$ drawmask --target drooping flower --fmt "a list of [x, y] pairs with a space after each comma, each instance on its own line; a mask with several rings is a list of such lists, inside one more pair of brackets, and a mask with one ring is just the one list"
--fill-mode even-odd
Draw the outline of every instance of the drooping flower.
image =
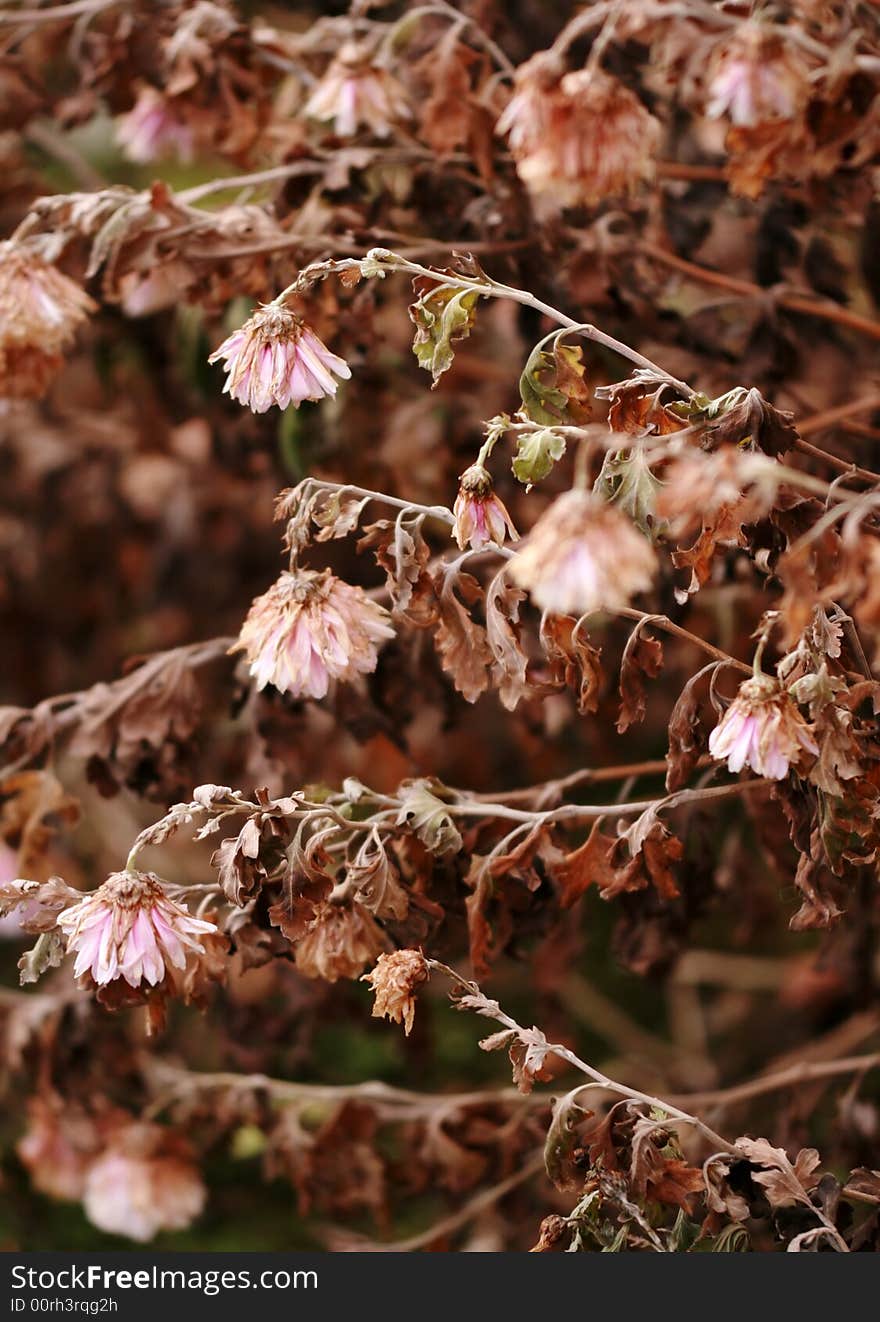
[[403, 1024], [407, 1037], [412, 1029], [416, 1005], [415, 991], [428, 980], [430, 973], [427, 961], [420, 951], [412, 949], [401, 949], [388, 954], [380, 954], [375, 967], [361, 979], [370, 985], [375, 994], [375, 1000], [372, 1012], [373, 1017], [387, 1017], [390, 1021]]
[[627, 605], [634, 595], [650, 588], [657, 566], [656, 555], [649, 542], [620, 510], [588, 491], [572, 490], [559, 497], [540, 517], [523, 546], [511, 560], [509, 571], [515, 583], [529, 591], [537, 607], [546, 612], [579, 616], [597, 610]]
[[296, 968], [304, 976], [334, 983], [341, 978], [351, 979], [358, 978], [366, 967], [375, 961], [378, 955], [387, 948], [388, 940], [378, 923], [363, 905], [354, 900], [342, 903], [327, 901], [319, 906], [308, 932], [297, 942], [295, 953]]
[[31, 249], [12, 241], [0, 242], [0, 397], [28, 398], [41, 396], [61, 365], [63, 352], [87, 315], [96, 310], [96, 305], [84, 290]]
[[734, 126], [749, 129], [768, 122], [795, 118], [809, 94], [809, 71], [790, 43], [756, 23], [743, 23], [729, 40], [722, 43], [713, 59], [707, 83], [708, 97], [705, 113], [711, 118], [727, 117]]
[[735, 773], [748, 766], [758, 775], [777, 780], [784, 779], [790, 767], [798, 765], [804, 752], [817, 756], [819, 750], [808, 725], [790, 694], [777, 679], [770, 676], [757, 675], [742, 684], [736, 697], [709, 738], [709, 752], [719, 761], [727, 760], [728, 769]]
[[346, 43], [315, 87], [305, 106], [305, 114], [322, 122], [333, 121], [335, 135], [341, 138], [354, 136], [361, 126], [380, 138], [387, 136], [396, 122], [411, 118], [411, 112], [404, 90], [390, 71], [374, 63], [353, 43]]
[[497, 122], [497, 132], [507, 134], [519, 177], [539, 202], [556, 209], [569, 206], [592, 205], [606, 198], [629, 195], [654, 172], [654, 155], [660, 138], [660, 125], [639, 100], [622, 82], [599, 69], [585, 69], [563, 73], [556, 60], [541, 51], [518, 69], [513, 96]]
[[34, 1188], [50, 1197], [63, 1201], [79, 1201], [83, 1195], [88, 1169], [101, 1145], [100, 1135], [93, 1121], [73, 1104], [35, 1096], [28, 1102], [28, 1128], [16, 1147], [17, 1155], [29, 1172]]
[[193, 917], [186, 908], [167, 897], [158, 876], [127, 869], [111, 875], [101, 887], [58, 915], [58, 925], [66, 936], [68, 949], [77, 955], [74, 971], [76, 976], [90, 975], [96, 986], [102, 987], [122, 977], [133, 989], [146, 983], [152, 987], [159, 985], [168, 973], [183, 970], [206, 953], [201, 938], [213, 936], [218, 930], [213, 923]]
[[490, 544], [503, 545], [507, 536], [513, 541], [518, 541], [518, 535], [505, 506], [495, 493], [490, 475], [480, 463], [471, 466], [461, 475], [459, 491], [453, 510], [455, 516], [454, 535], [459, 547], [463, 550], [469, 545], [473, 550], [479, 550]]
[[85, 1183], [83, 1206], [89, 1220], [99, 1229], [141, 1242], [149, 1241], [161, 1230], [185, 1229], [203, 1211], [206, 1197], [205, 1187], [185, 1145], [156, 1126], [137, 1123], [118, 1131], [107, 1150], [90, 1166]]
[[378, 645], [395, 635], [387, 611], [369, 599], [362, 589], [348, 584], [327, 571], [299, 569], [283, 573], [268, 591], [254, 600], [233, 650], [244, 651], [259, 690], [271, 683], [282, 693], [317, 698], [326, 696], [331, 678], [347, 681], [376, 669]]
[[316, 400], [337, 394], [337, 383], [333, 376], [349, 379], [352, 373], [345, 361], [332, 353], [301, 318], [284, 306], [274, 303], [261, 308], [241, 327], [230, 335], [209, 358], [210, 364], [222, 359], [228, 376], [223, 390], [256, 413], [265, 413], [273, 404], [283, 409], [292, 403], [296, 408], [305, 400]]
[[155, 88], [146, 85], [140, 91], [132, 109], [117, 122], [116, 139], [127, 158], [136, 163], [148, 163], [173, 156], [183, 162], [190, 162], [194, 155], [194, 141], [191, 129], [174, 111], [168, 99]]

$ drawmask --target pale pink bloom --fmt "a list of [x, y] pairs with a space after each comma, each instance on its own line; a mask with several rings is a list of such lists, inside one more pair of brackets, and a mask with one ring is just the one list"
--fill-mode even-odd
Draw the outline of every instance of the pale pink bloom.
[[185, 263], [172, 259], [155, 265], [149, 270], [133, 270], [125, 273], [119, 282], [120, 302], [122, 309], [127, 316], [136, 318], [149, 315], [177, 305], [194, 279], [192, 268]]
[[267, 592], [254, 600], [233, 650], [244, 650], [259, 690], [271, 683], [282, 693], [322, 699], [327, 693], [330, 679], [351, 680], [355, 675], [372, 672], [377, 664], [377, 646], [394, 635], [387, 610], [370, 600], [360, 588], [347, 584], [329, 572], [298, 569], [283, 573]]
[[305, 105], [305, 114], [319, 121], [333, 121], [335, 136], [352, 138], [362, 126], [377, 136], [386, 137], [396, 122], [411, 117], [411, 111], [402, 87], [388, 70], [373, 64], [350, 43], [344, 47], [317, 84]]
[[17, 1155], [29, 1172], [34, 1188], [51, 1197], [63, 1201], [79, 1201], [83, 1195], [87, 1172], [100, 1143], [96, 1127], [86, 1115], [71, 1105], [49, 1102], [40, 1097], [33, 1097], [28, 1105], [28, 1128], [16, 1146]]
[[347, 380], [352, 374], [344, 360], [333, 354], [303, 320], [284, 307], [273, 303], [261, 308], [240, 328], [227, 338], [208, 360], [212, 363], [222, 359], [228, 376], [223, 390], [256, 413], [265, 413], [273, 404], [283, 409], [292, 403], [296, 408], [305, 400], [316, 400], [336, 394], [337, 386], [333, 374]]
[[654, 157], [660, 140], [660, 125], [630, 89], [600, 69], [586, 69], [563, 73], [555, 60], [542, 51], [517, 69], [514, 94], [497, 122], [497, 132], [506, 134], [519, 176], [537, 200], [557, 208], [594, 204], [608, 197], [627, 196], [654, 173]]
[[518, 585], [528, 590], [537, 606], [544, 612], [577, 616], [626, 605], [635, 594], [650, 589], [657, 567], [656, 555], [650, 543], [621, 511], [588, 491], [572, 490], [559, 497], [540, 517], [523, 546], [510, 562], [509, 574]]
[[806, 99], [809, 91], [808, 71], [794, 51], [774, 34], [768, 33], [758, 25], [746, 23], [729, 41], [722, 44], [715, 58], [708, 80], [706, 113], [711, 119], [726, 116], [736, 127], [751, 128], [768, 121], [793, 119]]
[[159, 1231], [185, 1229], [204, 1209], [206, 1190], [197, 1169], [183, 1152], [157, 1150], [156, 1130], [151, 1126], [133, 1125], [116, 1136], [111, 1147], [91, 1165], [86, 1178], [82, 1207], [96, 1228], [141, 1242], [151, 1240]]
[[116, 138], [125, 155], [133, 162], [145, 164], [171, 156], [189, 163], [194, 157], [194, 142], [190, 128], [174, 113], [168, 100], [156, 89], [147, 85], [142, 88], [132, 109], [117, 123]]
[[25, 245], [7, 241], [0, 244], [0, 397], [29, 397], [41, 395], [61, 363], [61, 351], [66, 348], [87, 315], [96, 310], [96, 305], [83, 289]]
[[459, 492], [453, 510], [455, 516], [454, 535], [461, 550], [469, 545], [475, 551], [491, 544], [502, 546], [507, 536], [514, 542], [519, 538], [505, 506], [494, 492], [491, 478], [487, 470], [480, 464], [470, 466], [461, 476]]
[[817, 756], [819, 750], [808, 726], [791, 696], [776, 679], [768, 676], [757, 676], [742, 683], [736, 698], [709, 737], [709, 752], [719, 761], [727, 760], [728, 769], [737, 774], [747, 765], [757, 774], [775, 780], [782, 780], [788, 773], [790, 766], [797, 766], [804, 752]]
[[102, 886], [59, 914], [57, 922], [67, 939], [68, 950], [76, 953], [75, 976], [90, 974], [96, 985], [103, 986], [121, 977], [133, 988], [144, 982], [154, 987], [162, 982], [167, 971], [184, 969], [206, 951], [199, 938], [218, 932], [214, 924], [191, 916], [186, 908], [171, 900], [164, 892], [159, 878], [150, 873], [127, 870], [111, 875]]

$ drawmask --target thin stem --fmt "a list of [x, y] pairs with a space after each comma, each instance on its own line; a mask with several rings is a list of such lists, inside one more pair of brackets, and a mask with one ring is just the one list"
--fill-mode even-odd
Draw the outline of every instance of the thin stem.
[[684, 259], [655, 244], [642, 240], [638, 246], [645, 255], [702, 283], [715, 286], [746, 297], [765, 299], [772, 298], [775, 302], [792, 311], [838, 324], [880, 341], [880, 323], [852, 312], [832, 302], [818, 301], [802, 295], [769, 289], [740, 278], [727, 275]]
[[618, 616], [652, 624], [663, 631], [687, 641], [698, 647], [715, 659], [746, 675], [751, 675], [752, 667], [739, 661], [707, 641], [676, 624], [665, 616], [651, 615], [630, 607], [618, 607], [606, 612]]

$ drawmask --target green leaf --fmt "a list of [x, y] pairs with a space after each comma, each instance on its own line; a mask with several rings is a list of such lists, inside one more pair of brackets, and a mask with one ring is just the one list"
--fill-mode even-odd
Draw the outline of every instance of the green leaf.
[[467, 338], [474, 323], [476, 302], [480, 296], [479, 290], [457, 289], [452, 286], [433, 286], [423, 293], [409, 308], [410, 317], [416, 327], [413, 349], [420, 366], [432, 373], [434, 387], [441, 375], [451, 368], [454, 358], [453, 342]]
[[24, 985], [37, 982], [41, 975], [49, 969], [60, 965], [65, 957], [66, 949], [61, 933], [57, 928], [40, 935], [34, 947], [22, 955], [18, 962], [20, 973], [20, 984]]
[[655, 538], [661, 530], [656, 517], [657, 497], [662, 484], [653, 474], [648, 464], [645, 452], [641, 448], [629, 451], [609, 452], [606, 457], [595, 488], [605, 499], [621, 508], [646, 535]]
[[516, 478], [528, 487], [547, 476], [555, 464], [565, 452], [566, 446], [565, 439], [558, 433], [547, 427], [536, 431], [522, 434], [517, 437], [518, 448], [512, 462], [512, 469]]
[[564, 344], [561, 339], [564, 331], [557, 334], [549, 351], [544, 346], [545, 340], [533, 349], [520, 378], [521, 414], [530, 420], [546, 426], [557, 424], [577, 425], [588, 420], [591, 412], [589, 389], [586, 381], [581, 346]]

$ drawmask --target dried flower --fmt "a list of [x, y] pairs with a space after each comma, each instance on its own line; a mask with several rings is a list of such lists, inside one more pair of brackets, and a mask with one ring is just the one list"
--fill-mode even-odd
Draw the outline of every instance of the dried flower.
[[159, 985], [171, 969], [184, 970], [192, 960], [205, 954], [200, 938], [218, 932], [214, 924], [191, 916], [186, 908], [169, 899], [156, 875], [132, 870], [111, 874], [102, 886], [59, 915], [58, 925], [66, 935], [68, 948], [77, 954], [75, 976], [90, 975], [99, 988], [122, 977], [133, 989], [145, 982], [151, 986]]
[[520, 177], [532, 193], [554, 208], [593, 204], [610, 197], [629, 195], [654, 172], [654, 154], [660, 138], [660, 124], [629, 89], [615, 78], [596, 68], [562, 73], [557, 63], [542, 52], [518, 68], [513, 96], [498, 121], [497, 131], [507, 135]]
[[819, 751], [808, 726], [791, 696], [774, 677], [758, 675], [742, 684], [736, 697], [709, 738], [709, 752], [718, 760], [726, 759], [730, 772], [740, 772], [746, 765], [759, 775], [778, 780], [787, 776], [790, 766], [797, 766], [804, 751], [816, 756]]
[[459, 491], [453, 510], [455, 516], [454, 535], [459, 547], [464, 550], [468, 545], [474, 550], [479, 550], [490, 544], [503, 545], [507, 535], [514, 542], [519, 538], [505, 506], [495, 493], [490, 475], [480, 463], [471, 466], [461, 475]]
[[194, 142], [191, 130], [174, 112], [167, 98], [155, 88], [148, 85], [142, 88], [132, 109], [117, 122], [116, 139], [127, 158], [136, 163], [149, 163], [171, 156], [185, 162], [192, 161], [194, 154]]
[[223, 390], [256, 413], [265, 413], [273, 404], [283, 409], [292, 403], [296, 408], [305, 400], [316, 400], [336, 394], [337, 384], [333, 374], [342, 379], [349, 379], [352, 373], [344, 360], [333, 354], [303, 320], [290, 310], [276, 302], [260, 308], [242, 327], [231, 334], [209, 358], [210, 364], [222, 359], [228, 376]]
[[654, 549], [619, 510], [588, 491], [572, 490], [559, 497], [539, 518], [523, 547], [510, 562], [510, 575], [518, 585], [528, 590], [539, 609], [547, 612], [579, 616], [597, 610], [626, 605], [634, 594], [650, 588], [657, 565]]
[[95, 303], [80, 287], [33, 251], [11, 241], [0, 243], [0, 397], [30, 398], [41, 395], [62, 363], [61, 354], [87, 315], [97, 309]]
[[378, 137], [386, 137], [396, 122], [410, 118], [411, 112], [403, 89], [390, 71], [370, 61], [354, 43], [346, 43], [320, 80], [306, 103], [305, 114], [320, 121], [333, 121], [336, 137], [354, 137], [361, 125]]
[[415, 991], [429, 979], [429, 968], [426, 960], [420, 951], [409, 949], [402, 949], [389, 954], [380, 954], [375, 967], [361, 979], [369, 984], [375, 994], [375, 1001], [372, 1013], [373, 1017], [387, 1017], [390, 1021], [403, 1024], [407, 1036], [412, 1028], [415, 1011]]
[[794, 118], [806, 100], [809, 90], [809, 72], [790, 44], [758, 24], [743, 23], [730, 39], [721, 44], [713, 60], [708, 79], [708, 101], [705, 112], [711, 119], [726, 116], [736, 127], [751, 128], [771, 121]]
[[268, 591], [255, 599], [232, 651], [244, 650], [259, 690], [271, 683], [282, 693], [317, 698], [325, 697], [331, 677], [347, 681], [376, 669], [378, 644], [394, 636], [387, 610], [370, 600], [362, 589], [348, 584], [328, 572], [298, 569], [283, 573]]
[[29, 1172], [34, 1188], [50, 1197], [63, 1201], [78, 1201], [82, 1198], [89, 1166], [100, 1146], [100, 1139], [94, 1123], [83, 1113], [70, 1104], [33, 1097], [28, 1104], [28, 1128], [16, 1147], [17, 1155]]
[[84, 1210], [90, 1221], [99, 1229], [143, 1242], [150, 1240], [161, 1230], [185, 1229], [203, 1211], [206, 1195], [204, 1184], [190, 1157], [185, 1144], [152, 1125], [132, 1124], [119, 1132], [105, 1152], [93, 1163], [87, 1175], [83, 1199]]
[[355, 979], [389, 944], [382, 930], [365, 907], [356, 901], [340, 903], [329, 901], [320, 906], [309, 930], [296, 945], [296, 968], [303, 976], [334, 982], [342, 978]]

